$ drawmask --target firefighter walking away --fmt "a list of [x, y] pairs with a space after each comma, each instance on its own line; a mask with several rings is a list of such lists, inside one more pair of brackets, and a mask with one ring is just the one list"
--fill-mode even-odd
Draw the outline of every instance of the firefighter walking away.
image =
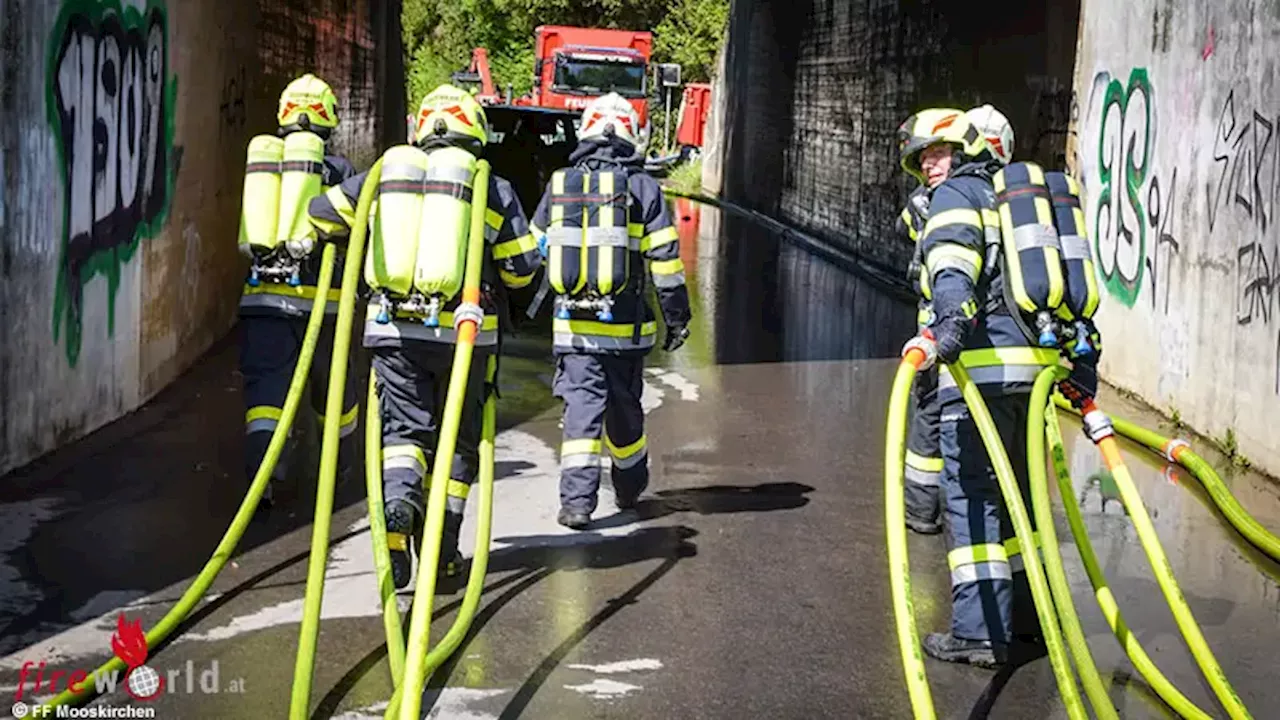
[[[507, 180], [490, 174], [487, 209], [471, 205], [478, 162], [490, 135], [484, 109], [465, 91], [443, 84], [422, 99], [412, 144], [394, 147], [385, 154], [364, 275], [372, 293], [367, 307], [363, 343], [370, 350], [382, 425], [382, 466], [387, 538], [396, 589], [410, 587], [425, 521], [425, 483], [435, 462], [451, 462], [439, 571], [447, 577], [458, 574], [463, 560], [458, 546], [466, 498], [478, 475], [483, 406], [488, 392], [496, 391], [485, 383], [487, 361], [498, 349], [501, 317], [506, 317], [505, 290], [528, 286], [542, 261], [516, 193]], [[481, 271], [481, 317], [466, 390], [454, 457], [434, 459], [456, 345], [455, 326], [461, 312], [471, 212], [484, 212], [486, 250]], [[349, 236], [362, 186], [368, 175], [364, 172], [313, 201], [310, 216], [324, 238], [338, 241]]]
[[554, 293], [553, 346], [556, 363], [552, 393], [563, 401], [559, 524], [575, 529], [586, 528], [597, 506], [604, 450], [611, 459], [611, 479], [619, 509], [631, 509], [648, 485], [648, 450], [641, 403], [644, 360], [656, 344], [657, 319], [644, 294], [650, 275], [667, 329], [663, 349], [673, 352], [687, 340], [691, 313], [676, 229], [658, 183], [642, 170], [647, 137], [631, 104], [614, 92], [592, 101], [583, 112], [578, 146], [570, 158], [571, 166], [554, 172], [533, 218], [533, 231], [547, 259], [549, 286]]
[[[258, 470], [282, 413], [316, 293], [322, 255], [315, 248], [315, 231], [307, 220], [307, 204], [325, 189], [356, 175], [350, 161], [330, 151], [329, 144], [339, 121], [336, 96], [328, 84], [310, 73], [291, 81], [279, 98], [277, 134], [252, 138], [246, 172], [246, 199], [239, 248], [251, 263], [239, 305], [241, 340], [240, 366], [246, 409], [245, 472], [250, 482]], [[341, 283], [342, 255], [338, 253], [324, 318], [309, 376], [311, 404], [322, 426]], [[356, 390], [349, 381], [343, 397], [339, 465], [344, 480], [353, 472], [357, 462], [356, 437], [358, 406]], [[273, 501], [273, 484], [287, 475], [296, 442], [291, 440], [282, 452], [263, 495], [261, 508], [268, 509]]]

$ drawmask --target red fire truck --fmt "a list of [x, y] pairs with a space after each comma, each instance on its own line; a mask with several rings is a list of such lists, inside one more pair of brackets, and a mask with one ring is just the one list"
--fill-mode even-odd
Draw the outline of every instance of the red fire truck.
[[514, 99], [509, 85], [501, 96], [491, 75], [486, 48], [474, 48], [469, 69], [453, 74], [454, 84], [479, 86], [475, 96], [484, 107], [495, 138], [488, 153], [496, 171], [514, 182], [523, 204], [533, 208], [551, 171], [568, 163], [568, 158], [576, 144], [575, 123], [590, 100], [614, 91], [631, 101], [643, 125], [648, 121], [647, 99], [650, 94], [650, 58], [654, 39], [651, 32], [540, 25], [535, 31], [535, 61], [531, 93]]
[[497, 108], [539, 108], [580, 111], [592, 100], [610, 92], [616, 92], [630, 101], [644, 123], [648, 118], [647, 98], [649, 94], [649, 60], [652, 50], [653, 38], [651, 32], [555, 26], [541, 26], [535, 29], [535, 60], [533, 84], [530, 94], [518, 98], [500, 97], [490, 73], [486, 48], [474, 48], [469, 70], [454, 75], [455, 82], [481, 85], [477, 98], [486, 105]]

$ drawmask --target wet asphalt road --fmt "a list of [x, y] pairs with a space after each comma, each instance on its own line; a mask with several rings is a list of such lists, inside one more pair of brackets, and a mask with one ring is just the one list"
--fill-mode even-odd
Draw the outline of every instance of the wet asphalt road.
[[[550, 371], [543, 342], [526, 334], [504, 362], [492, 552], [487, 587], [472, 634], [430, 684], [423, 711], [437, 718], [910, 718], [893, 628], [884, 549], [882, 452], [885, 409], [897, 351], [910, 329], [912, 310], [879, 297], [847, 275], [703, 209], [701, 238], [686, 224], [684, 251], [697, 317], [689, 344], [673, 357], [656, 356], [645, 377], [652, 480], [650, 493], [635, 511], [618, 513], [606, 482], [592, 528], [576, 534], [555, 524], [559, 406], [549, 397]], [[234, 335], [148, 406], [80, 443], [0, 481], [0, 688], [7, 708], [24, 661], [66, 671], [91, 669], [107, 659], [118, 609], [152, 627], [203, 565], [241, 502], [241, 413]], [[148, 663], [167, 677], [169, 691], [153, 704], [162, 718], [284, 717], [288, 713], [314, 499], [299, 481], [269, 518], [255, 523], [179, 638], [154, 651]], [[1257, 718], [1280, 706], [1274, 649], [1280, 638], [1280, 568], [1250, 548], [1216, 516], [1195, 481], [1129, 445], [1131, 467], [1181, 586], [1225, 672]], [[339, 489], [312, 696], [313, 717], [379, 718], [391, 689], [370, 552], [362, 477]], [[1123, 510], [1088, 479], [1101, 463], [1072, 420], [1063, 419], [1077, 492], [1101, 561], [1131, 628], [1166, 675], [1201, 708], [1222, 715], [1182, 643]], [[1048, 661], [1042, 657], [1008, 674], [925, 662], [940, 717], [1065, 718]], [[1133, 672], [1099, 614], [1063, 520], [1057, 528], [1091, 648], [1123, 718], [1172, 717]], [[919, 633], [946, 627], [950, 590], [943, 538], [909, 536]], [[1265, 526], [1280, 528], [1277, 487], [1254, 475], [1227, 477], [1238, 497]], [[435, 638], [450, 624], [462, 593], [451, 587], [437, 602]], [[1152, 427], [1157, 420], [1111, 394], [1103, 397], [1118, 414]], [[119, 689], [97, 704], [132, 703]]]

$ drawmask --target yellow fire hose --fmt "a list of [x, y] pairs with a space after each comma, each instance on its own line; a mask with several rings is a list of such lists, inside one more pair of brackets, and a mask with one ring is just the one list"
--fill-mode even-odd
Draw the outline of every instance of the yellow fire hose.
[[[1204, 486], [1214, 504], [1235, 529], [1261, 551], [1280, 563], [1280, 538], [1270, 532], [1259, 523], [1242, 507], [1210, 464], [1194, 452], [1185, 441], [1168, 438], [1119, 418], [1111, 417], [1113, 426], [1118, 433], [1160, 454], [1170, 461], [1181, 465]], [[1063, 397], [1055, 397], [1055, 403], [1064, 409], [1076, 412]]]
[[[471, 627], [483, 590], [489, 552], [493, 498], [493, 485], [495, 472], [496, 398], [492, 393], [487, 397], [484, 407], [482, 435], [479, 447], [478, 501], [476, 539], [474, 554], [462, 603], [451, 627], [437, 645], [428, 652], [424, 664], [424, 679], [434, 673], [457, 649]], [[402, 675], [395, 674], [396, 690], [384, 715], [389, 718], [398, 713], [402, 697], [400, 690]], [[491, 384], [496, 380], [496, 357], [489, 357], [486, 374]], [[401, 630], [399, 616], [395, 614], [395, 630], [398, 637]]]
[[[912, 380], [924, 358], [922, 350], [911, 348], [903, 357], [891, 393], [885, 462], [886, 484], [886, 515], [891, 587], [899, 645], [914, 715], [917, 720], [932, 720], [936, 715], [930, 694], [915, 628], [910, 596], [909, 564], [906, 549], [903, 465], [905, 454], [906, 412]], [[1035, 546], [1030, 525], [1013, 470], [985, 403], [962, 366], [958, 363], [949, 367], [951, 374], [967, 403], [991, 458], [1021, 547], [1027, 549], [1023, 553], [1037, 612], [1057, 681], [1072, 720], [1087, 718], [1059, 632], [1058, 621]]]
[[353, 318], [357, 291], [364, 260], [364, 245], [367, 234], [371, 204], [381, 172], [382, 162], [380, 158], [371, 169], [361, 192], [355, 221], [348, 244], [334, 342], [326, 406], [314, 521], [305, 598], [291, 697], [290, 720], [304, 720], [308, 717], [310, 696], [324, 585], [337, 463], [340, 425]]
[[1050, 592], [1034, 541], [1033, 534], [1016, 477], [993, 420], [977, 387], [972, 382], [963, 365], [958, 362], [947, 367], [962, 394], [993, 464], [1009, 516], [1019, 543], [1036, 610], [1051, 663], [1069, 718], [1084, 720], [1088, 717], [1071, 671]]
[[[1123, 503], [1127, 510], [1162, 591], [1183, 637], [1205, 677], [1218, 699], [1230, 716], [1236, 720], [1251, 717], [1227, 679], [1203, 636], [1176, 582], [1170, 565], [1122, 457], [1115, 437], [1109, 433], [1095, 441], [1109, 470], [1115, 478]], [[1082, 413], [1087, 423], [1092, 413], [1097, 413], [1096, 418], [1108, 420], [1090, 399], [1084, 406]]]
[[[1088, 536], [1079, 507], [1072, 500], [1074, 493], [1056, 412], [1051, 406], [1044, 413], [1046, 435], [1051, 448], [1052, 460], [1067, 520], [1100, 609], [1113, 633], [1137, 670], [1162, 700], [1181, 716], [1198, 720], [1210, 720], [1210, 716], [1181, 694], [1154, 664], [1137, 639], [1129, 630], [1119, 610]], [[1033, 404], [1030, 411], [1035, 412], [1038, 406]]]
[[366, 458], [367, 496], [373, 554], [386, 634], [389, 666], [394, 683], [397, 687], [403, 674], [405, 658], [405, 647], [388, 550], [382, 491], [381, 452], [381, 417], [377, 391], [376, 373], [371, 369], [369, 375], [366, 418]]
[[886, 529], [891, 592], [899, 647], [910, 699], [916, 720], [936, 720], [936, 715], [921, 654], [920, 644], [916, 630], [910, 588], [910, 573], [905, 523], [904, 476], [905, 441], [907, 427], [907, 413], [912, 383], [925, 356], [917, 347], [907, 351], [899, 365], [891, 391], [888, 413], [885, 461]]
[[[423, 688], [429, 671], [427, 649], [437, 577], [436, 570], [441, 548], [447, 484], [449, 480], [478, 326], [474, 318], [463, 319], [459, 328], [438, 444], [432, 470], [423, 545], [418, 558], [419, 566], [412, 609], [403, 680], [395, 688], [400, 697], [398, 717], [402, 720], [418, 720]], [[479, 160], [474, 178], [470, 234], [462, 296], [463, 304], [479, 305], [481, 270], [483, 259], [485, 218], [488, 201], [490, 166], [486, 160]], [[476, 591], [476, 603], [481, 584], [476, 583], [476, 563], [473, 564], [467, 592]], [[362, 196], [360, 209], [367, 213], [367, 200]], [[393, 701], [386, 715], [389, 720], [396, 708]], [[459, 612], [458, 621], [464, 619], [464, 612]], [[478, 547], [487, 547], [487, 543], [478, 543]]]
[[[1063, 566], [1061, 552], [1057, 542], [1047, 481], [1045, 474], [1045, 411], [1050, 393], [1056, 383], [1067, 375], [1066, 367], [1052, 366], [1039, 373], [1032, 390], [1027, 423], [1027, 461], [1032, 502], [1049, 582], [1060, 621], [1085, 692], [1098, 718], [1119, 718], [1116, 710], [1109, 697], [1090, 652], [1071, 597], [1071, 589]], [[1023, 546], [1023, 555], [1034, 551]]]
[[[145, 636], [148, 649], [152, 649], [165, 640], [199, 603], [231, 556], [253, 517], [261, 497], [282, 452], [303, 395], [325, 314], [326, 300], [331, 284], [336, 248], [327, 244], [323, 251], [315, 296], [299, 356], [280, 417], [262, 461], [236, 515], [210, 559], [175, 605]], [[42, 716], [52, 717], [55, 712], [52, 708], [63, 705], [78, 705], [96, 696], [98, 692], [95, 684], [82, 682], [80, 691], [65, 690], [50, 700], [45, 707], [50, 709]], [[94, 676], [125, 670], [125, 663], [116, 656], [93, 672]], [[42, 711], [32, 708], [32, 717], [40, 717]]]

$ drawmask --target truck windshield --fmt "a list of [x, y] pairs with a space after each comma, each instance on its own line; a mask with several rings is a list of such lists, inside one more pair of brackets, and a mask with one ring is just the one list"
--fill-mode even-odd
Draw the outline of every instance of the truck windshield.
[[602, 94], [612, 91], [626, 97], [645, 97], [646, 74], [644, 64], [588, 60], [579, 58], [561, 57], [556, 64], [554, 80], [554, 90], [561, 92], [588, 94]]

